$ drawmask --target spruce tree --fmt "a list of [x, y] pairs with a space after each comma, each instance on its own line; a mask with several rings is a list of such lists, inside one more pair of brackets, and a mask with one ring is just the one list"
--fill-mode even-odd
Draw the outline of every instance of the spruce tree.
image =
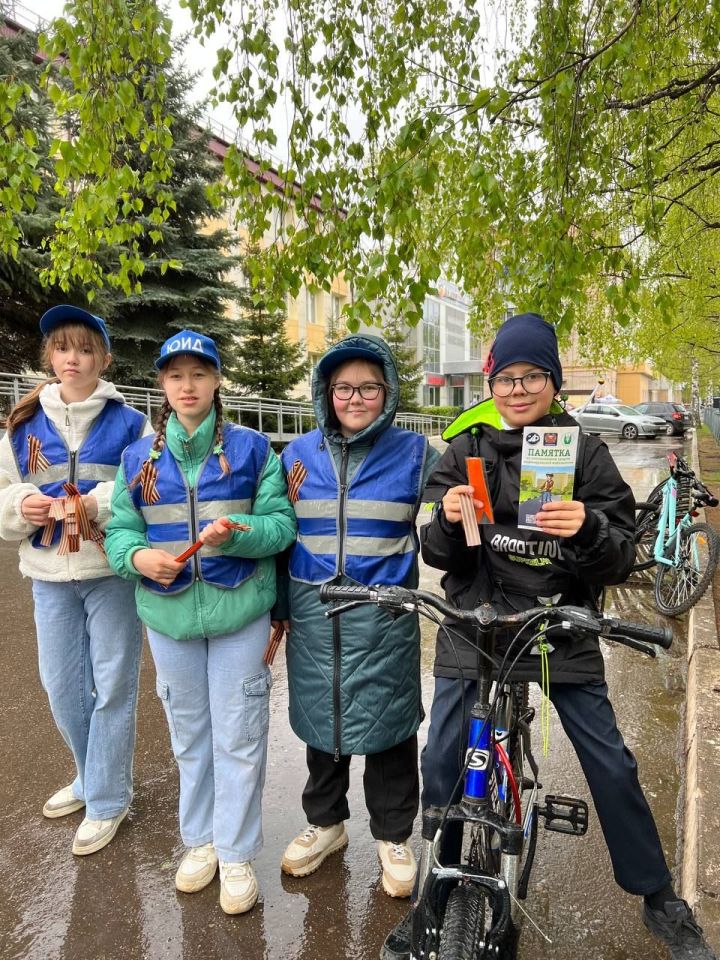
[[241, 319], [236, 323], [235, 330], [239, 338], [234, 350], [235, 365], [224, 373], [241, 394], [248, 396], [287, 399], [290, 392], [305, 376], [307, 365], [302, 344], [289, 342], [285, 329], [285, 312], [278, 310], [270, 310], [263, 302], [255, 303], [246, 295]]
[[[235, 243], [227, 229], [210, 226], [219, 215], [208, 197], [208, 188], [222, 176], [221, 164], [208, 148], [210, 135], [206, 128], [201, 105], [191, 105], [194, 77], [178, 64], [178, 52], [165, 71], [173, 144], [172, 153], [174, 172], [168, 185], [177, 207], [164, 224], [153, 227], [163, 235], [158, 245], [146, 238], [142, 243], [145, 265], [139, 292], [128, 295], [117, 289], [104, 289], [94, 302], [108, 319], [113, 345], [113, 377], [119, 383], [146, 383], [154, 377], [153, 361], [162, 342], [175, 332], [184, 329], [197, 330], [211, 337], [217, 342], [224, 364], [231, 364], [239, 302], [243, 300], [243, 291], [230, 277], [239, 268], [240, 258], [227, 252]], [[133, 165], [144, 171], [150, 166], [150, 159], [139, 151], [132, 158]], [[123, 250], [114, 250], [111, 255], [119, 257]]]
[[396, 318], [388, 318], [382, 324], [382, 336], [389, 346], [392, 352], [398, 372], [399, 384], [399, 400], [398, 411], [403, 412], [412, 412], [418, 410], [417, 389], [423, 378], [423, 363], [417, 360], [415, 347], [408, 344], [408, 328], [402, 321]]
[[[84, 295], [77, 290], [66, 294], [58, 288], [44, 288], [40, 282], [40, 271], [49, 265], [49, 255], [43, 242], [52, 235], [54, 222], [62, 202], [53, 189], [49, 160], [40, 159], [34, 169], [38, 179], [32, 209], [17, 215], [21, 234], [16, 257], [0, 251], [0, 370], [18, 373], [27, 368], [37, 369], [41, 338], [38, 322], [43, 312], [55, 304], [68, 301], [85, 305]], [[3, 135], [14, 139], [18, 144], [35, 142], [34, 151], [39, 158], [47, 157], [51, 140], [51, 106], [40, 84], [43, 67], [32, 59], [37, 50], [37, 39], [33, 34], [22, 32], [12, 35], [0, 34], [0, 83], [8, 92], [14, 85], [23, 85], [26, 93], [20, 98], [10, 130], [6, 126]]]

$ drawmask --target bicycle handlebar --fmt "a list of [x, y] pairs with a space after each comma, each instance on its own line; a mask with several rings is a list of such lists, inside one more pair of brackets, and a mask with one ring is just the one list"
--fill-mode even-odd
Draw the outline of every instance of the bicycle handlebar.
[[339, 586], [325, 583], [320, 587], [321, 602], [344, 601], [343, 605], [326, 610], [326, 616], [331, 617], [364, 603], [374, 603], [386, 609], [397, 612], [417, 610], [424, 603], [456, 621], [472, 623], [482, 631], [507, 628], [520, 628], [533, 619], [543, 619], [566, 625], [566, 629], [574, 628], [654, 654], [651, 650], [642, 644], [652, 644], [666, 649], [670, 647], [673, 638], [672, 629], [665, 627], [654, 627], [612, 617], [597, 615], [585, 608], [571, 605], [555, 607], [549, 606], [537, 607], [507, 615], [500, 615], [492, 604], [484, 604], [472, 610], [461, 610], [433, 593], [394, 586], [389, 587], [356, 585]]

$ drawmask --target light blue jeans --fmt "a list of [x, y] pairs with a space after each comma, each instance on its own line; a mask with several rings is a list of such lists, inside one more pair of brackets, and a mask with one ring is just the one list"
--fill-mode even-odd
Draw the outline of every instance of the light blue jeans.
[[239, 631], [212, 639], [176, 640], [148, 628], [148, 637], [157, 672], [157, 691], [165, 710], [180, 778], [179, 818], [182, 841], [191, 848], [212, 842], [219, 858], [233, 863], [253, 860], [263, 846], [261, 807], [266, 768], [271, 675], [262, 658], [269, 636], [269, 614], [265, 614]]
[[84, 581], [54, 582], [33, 580], [34, 612], [37, 632], [40, 679], [48, 696], [54, 722], [74, 756], [77, 774], [72, 786], [75, 797], [86, 800], [86, 817], [93, 820], [110, 819], [125, 810], [132, 801], [132, 769], [135, 740], [137, 695], [142, 643], [141, 624], [135, 614], [134, 585], [113, 575]]

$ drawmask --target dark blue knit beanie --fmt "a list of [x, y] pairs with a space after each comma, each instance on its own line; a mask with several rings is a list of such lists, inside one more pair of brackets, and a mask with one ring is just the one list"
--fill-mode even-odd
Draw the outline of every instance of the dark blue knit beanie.
[[532, 363], [545, 370], [549, 371], [556, 390], [561, 388], [563, 376], [555, 330], [553, 326], [536, 313], [524, 313], [510, 317], [499, 329], [486, 361], [484, 371], [490, 378], [512, 364], [520, 362]]

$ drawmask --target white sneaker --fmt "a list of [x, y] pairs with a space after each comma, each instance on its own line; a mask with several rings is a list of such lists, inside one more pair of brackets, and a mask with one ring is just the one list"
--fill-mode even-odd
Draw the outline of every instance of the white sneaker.
[[343, 822], [326, 827], [309, 825], [306, 830], [295, 838], [286, 848], [281, 865], [283, 872], [296, 877], [303, 877], [314, 872], [330, 854], [343, 848], [348, 844], [348, 837]]
[[250, 862], [229, 862], [219, 861], [221, 882], [220, 899], [220, 906], [226, 914], [239, 914], [249, 911], [254, 905], [258, 898], [258, 887], [252, 866]]
[[178, 868], [175, 879], [175, 886], [180, 891], [188, 893], [196, 892], [206, 887], [212, 880], [215, 875], [218, 864], [218, 859], [212, 843], [208, 843], [200, 846], [189, 848], [186, 852]]
[[85, 801], [76, 798], [72, 791], [72, 785], [68, 785], [58, 791], [49, 798], [43, 807], [43, 815], [48, 818], [56, 818], [65, 816], [83, 808], [85, 805]]
[[72, 849], [73, 854], [80, 855], [87, 855], [98, 851], [111, 842], [120, 824], [127, 814], [128, 810], [126, 809], [114, 818], [103, 820], [92, 820], [85, 818], [77, 829], [74, 839]]
[[417, 870], [417, 866], [414, 854], [407, 842], [397, 843], [386, 841], [378, 841], [378, 855], [382, 868], [382, 880], [383, 888], [389, 896], [401, 898], [408, 897], [412, 894]]

